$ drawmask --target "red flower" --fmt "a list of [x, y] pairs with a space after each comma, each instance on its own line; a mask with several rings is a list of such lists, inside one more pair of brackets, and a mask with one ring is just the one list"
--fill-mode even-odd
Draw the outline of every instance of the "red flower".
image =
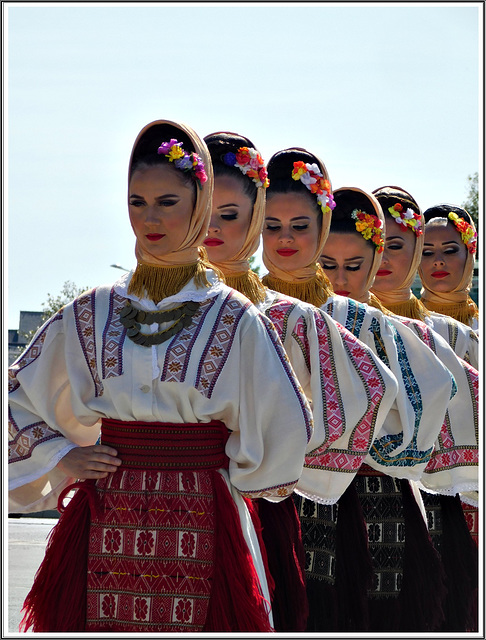
[[192, 605], [191, 601], [187, 600], [180, 599], [176, 607], [175, 614], [178, 620], [181, 621], [186, 622], [190, 620]]
[[106, 550], [109, 552], [113, 551], [116, 552], [119, 550], [121, 543], [121, 535], [119, 530], [112, 530], [110, 529], [105, 532], [105, 537], [104, 542]]
[[251, 157], [248, 151], [248, 147], [243, 147], [238, 150], [238, 151], [236, 155], [236, 159], [239, 164], [244, 165], [250, 162]]
[[115, 607], [115, 598], [113, 594], [108, 594], [103, 598], [102, 605], [102, 610], [105, 617], [111, 617], [114, 615]]
[[144, 598], [137, 597], [134, 602], [135, 616], [138, 620], [146, 619], [148, 611], [148, 607], [147, 602]]
[[194, 552], [195, 546], [195, 538], [193, 534], [188, 532], [185, 532], [182, 537], [181, 542], [181, 550], [184, 556], [192, 556]]
[[149, 531], [145, 531], [140, 533], [137, 540], [137, 548], [138, 552], [142, 555], [148, 555], [152, 551], [154, 544], [154, 539], [153, 534]]
[[403, 208], [401, 204], [400, 203], [396, 203], [393, 207], [397, 212], [402, 212], [403, 210]]

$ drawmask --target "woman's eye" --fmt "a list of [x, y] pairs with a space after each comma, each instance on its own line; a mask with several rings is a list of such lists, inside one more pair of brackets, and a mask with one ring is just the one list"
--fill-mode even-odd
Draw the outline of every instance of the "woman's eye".
[[309, 225], [307, 224], [303, 225], [295, 225], [293, 226], [294, 230], [298, 231], [302, 231], [307, 229]]
[[277, 231], [281, 228], [278, 226], [272, 225], [268, 223], [267, 222], [265, 229], [272, 232]]
[[238, 215], [236, 212], [235, 213], [223, 214], [221, 216], [222, 219], [226, 221], [229, 221], [237, 219]]
[[346, 266], [346, 268], [347, 271], [353, 271], [351, 272], [357, 271], [360, 269], [361, 265], [350, 265]]
[[325, 262], [321, 262], [322, 268], [328, 270], [332, 270], [336, 268], [336, 265], [330, 264], [326, 264]]
[[433, 255], [433, 251], [429, 250], [423, 250], [422, 255], [424, 257], [429, 257]]
[[177, 205], [177, 201], [173, 200], [161, 200], [163, 201], [159, 201], [159, 205], [165, 207], [170, 207], [175, 205], [176, 203]]
[[388, 244], [386, 248], [390, 250], [401, 250], [403, 247], [403, 245], [399, 244]]
[[139, 207], [144, 205], [145, 204], [144, 201], [140, 200], [131, 200], [130, 202], [130, 206]]
[[456, 247], [450, 247], [444, 250], [444, 254], [449, 255], [454, 254], [458, 252], [458, 248]]

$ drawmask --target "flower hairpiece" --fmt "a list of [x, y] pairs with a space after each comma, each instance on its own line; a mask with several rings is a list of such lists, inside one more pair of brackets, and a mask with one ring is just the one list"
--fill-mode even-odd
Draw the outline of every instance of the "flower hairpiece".
[[205, 171], [204, 163], [196, 152], [187, 153], [182, 149], [183, 143], [178, 142], [176, 139], [172, 139], [168, 142], [163, 142], [159, 147], [157, 153], [162, 154], [169, 159], [169, 162], [174, 162], [175, 167], [183, 171], [189, 172], [193, 172], [194, 176], [199, 182], [200, 186], [207, 181], [207, 175]]
[[410, 208], [404, 209], [400, 203], [397, 203], [388, 209], [389, 213], [392, 215], [397, 223], [402, 225], [406, 228], [407, 226], [412, 229], [417, 237], [423, 233], [421, 226], [421, 216]]
[[330, 213], [334, 209], [336, 205], [332, 196], [330, 183], [322, 174], [319, 167], [316, 163], [312, 164], [306, 163], [299, 161], [293, 163], [292, 178], [295, 180], [300, 180], [312, 193], [317, 194], [317, 199], [323, 213]]
[[461, 239], [466, 246], [468, 250], [468, 252], [472, 254], [476, 253], [477, 241], [477, 234], [472, 225], [462, 218], [453, 212], [449, 212], [448, 217], [452, 222], [461, 235]]
[[355, 225], [357, 231], [361, 233], [365, 240], [370, 240], [375, 244], [377, 253], [381, 253], [384, 251], [383, 224], [381, 220], [375, 215], [367, 213], [359, 209], [354, 209], [351, 216], [356, 221]]
[[232, 152], [227, 152], [222, 158], [224, 163], [229, 166], [233, 166], [239, 168], [241, 172], [249, 177], [253, 180], [257, 187], [267, 188], [269, 185], [269, 180], [263, 159], [259, 153], [254, 148], [244, 147], [240, 147], [236, 154]]

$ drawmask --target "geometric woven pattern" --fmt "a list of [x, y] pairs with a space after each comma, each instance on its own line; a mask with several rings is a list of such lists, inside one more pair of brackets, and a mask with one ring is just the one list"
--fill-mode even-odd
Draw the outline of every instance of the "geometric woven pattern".
[[91, 523], [88, 568], [88, 610], [86, 631], [175, 632], [201, 632], [205, 622], [211, 587], [214, 541], [213, 492], [210, 471], [185, 471], [125, 470], [97, 483], [97, 491], [101, 505], [98, 517]]

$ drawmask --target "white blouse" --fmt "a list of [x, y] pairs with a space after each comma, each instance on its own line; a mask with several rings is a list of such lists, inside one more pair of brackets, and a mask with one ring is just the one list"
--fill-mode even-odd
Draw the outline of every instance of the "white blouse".
[[[313, 432], [313, 423], [311, 410], [272, 323], [243, 296], [223, 284], [208, 270], [211, 288], [199, 289], [192, 280], [176, 295], [165, 299], [158, 304], [126, 294], [131, 275], [126, 273], [114, 286], [101, 286], [83, 294], [56, 314], [41, 327], [26, 350], [9, 368], [9, 508], [11, 512], [27, 512], [55, 508], [59, 493], [75, 479], [66, 477], [55, 465], [72, 447], [95, 444], [100, 434], [100, 418], [180, 423], [223, 421], [231, 432], [226, 447], [229, 463], [229, 479], [234, 488], [248, 497], [264, 497], [278, 501], [291, 494], [301, 474], [306, 449]], [[128, 338], [118, 314], [127, 303], [129, 297], [134, 307], [148, 311], [168, 310], [189, 299], [201, 303], [191, 325], [172, 338], [154, 347], [138, 346]], [[163, 330], [165, 326], [153, 325], [150, 331]]]
[[314, 306], [268, 289], [265, 300], [259, 307], [274, 324], [304, 391], [312, 406], [314, 421], [314, 433], [309, 443], [303, 471], [295, 492], [317, 502], [327, 504], [335, 503], [342, 495], [357, 473], [394, 402], [398, 389], [396, 378], [372, 351], [359, 340], [325, 313]]

